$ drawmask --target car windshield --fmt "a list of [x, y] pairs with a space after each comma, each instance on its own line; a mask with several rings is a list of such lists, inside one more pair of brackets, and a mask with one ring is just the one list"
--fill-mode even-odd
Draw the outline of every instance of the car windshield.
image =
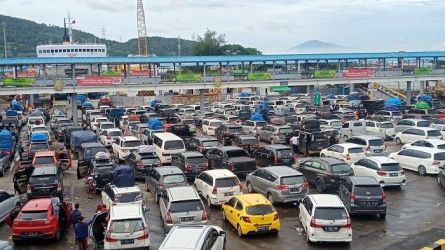
[[55, 161], [53, 156], [45, 156], [43, 157], [35, 157], [34, 165], [35, 164], [55, 164]]
[[71, 120], [60, 120], [59, 119], [58, 124], [68, 124], [72, 123]]
[[170, 205], [170, 209], [172, 213], [181, 212], [201, 211], [204, 209], [202, 202], [198, 199], [199, 200], [188, 200], [172, 202]]
[[45, 150], [49, 150], [49, 147], [47, 143], [32, 143], [30, 147], [31, 152], [32, 151]]
[[245, 145], [249, 145], [254, 146], [258, 144], [258, 140], [256, 139], [242, 139], [242, 144]]
[[215, 181], [215, 186], [218, 187], [233, 187], [238, 185], [238, 179], [235, 177], [230, 177], [228, 178], [217, 178]]
[[214, 127], [218, 127], [223, 123], [221, 122], [211, 122], [210, 121], [209, 126]]
[[20, 220], [24, 220], [22, 221], [31, 220], [47, 220], [48, 216], [48, 211], [22, 211], [18, 214], [17, 219]]
[[427, 135], [430, 136], [437, 137], [441, 136], [441, 134], [439, 130], [429, 130], [428, 132], [427, 130]]
[[330, 165], [330, 168], [332, 173], [349, 173], [351, 169], [349, 165], [345, 163], [338, 163], [340, 164], [336, 164]]
[[291, 133], [294, 131], [290, 128], [280, 128], [279, 131], [279, 133], [283, 134], [287, 133]]
[[163, 181], [165, 184], [169, 184], [180, 183], [185, 182], [185, 179], [183, 174], [171, 174], [173, 175], [168, 175], [164, 176]]
[[381, 139], [371, 139], [373, 140], [369, 140], [369, 145], [372, 146], [382, 146], [384, 145], [384, 141]]
[[355, 186], [354, 190], [353, 191], [355, 195], [360, 196], [381, 196], [383, 191], [381, 187], [379, 186]]
[[193, 157], [189, 157], [186, 159], [186, 163], [194, 165], [202, 164], [207, 163], [207, 158], [206, 158], [203, 156], [197, 156]]
[[280, 149], [276, 151], [277, 156], [280, 158], [289, 158], [293, 156], [292, 150], [290, 149]]
[[381, 165], [381, 170], [386, 171], [401, 171], [401, 167], [399, 163], [384, 163], [382, 164]]
[[109, 130], [108, 135], [114, 137], [118, 137], [123, 135], [122, 131], [110, 131]]
[[261, 205], [248, 206], [246, 209], [246, 213], [250, 215], [265, 215], [273, 213], [275, 211], [272, 205], [266, 204], [259, 204]]
[[304, 176], [294, 175], [296, 176], [286, 176], [281, 178], [281, 184], [284, 185], [297, 185], [305, 182], [305, 180]]
[[109, 164], [111, 165], [104, 165], [96, 166], [93, 172], [101, 174], [109, 173], [113, 172], [114, 168], [114, 164]]
[[445, 152], [441, 152], [439, 153], [435, 153], [434, 156], [434, 160], [438, 160], [440, 161], [445, 160]]
[[383, 123], [379, 126], [382, 128], [394, 128], [394, 124], [392, 123]]
[[340, 126], [341, 126], [344, 124], [340, 121], [333, 121], [332, 123], [331, 121], [331, 126], [337, 126], [335, 127]]
[[137, 147], [141, 145], [141, 141], [139, 140], [129, 140], [131, 141], [127, 141], [123, 142], [123, 146], [126, 147]]
[[184, 119], [183, 121], [182, 119], [182, 124], [189, 125], [190, 125], [194, 124], [194, 120], [192, 119]]
[[127, 192], [129, 193], [124, 193], [116, 194], [115, 197], [115, 202], [118, 203], [128, 203], [133, 202], [138, 200], [142, 200], [142, 194], [139, 192]]
[[232, 151], [227, 151], [226, 153], [229, 158], [236, 157], [250, 157], [246, 151], [242, 150], [230, 150]]
[[417, 127], [429, 127], [432, 122], [430, 121], [421, 121], [417, 122]]
[[260, 122], [256, 122], [256, 126], [259, 127], [263, 127], [267, 125], [267, 122], [263, 121], [258, 121]]
[[394, 111], [392, 112], [392, 116], [401, 116], [402, 114], [400, 112]]
[[167, 150], [177, 150], [184, 149], [184, 144], [182, 140], [168, 140], [170, 141], [165, 141], [164, 145], [164, 149]]
[[363, 151], [364, 153], [363, 148], [349, 148], [348, 151], [348, 153], [352, 154], [357, 153], [357, 154], [359, 153], [363, 153]]
[[334, 220], [347, 219], [348, 217], [348, 215], [345, 209], [341, 207], [317, 207], [314, 212], [314, 216], [316, 219], [327, 220]]
[[109, 123], [105, 124], [102, 124], [101, 127], [102, 130], [107, 129], [115, 128], [114, 127], [114, 125], [112, 124], [107, 124]]
[[57, 175], [37, 175], [35, 176], [31, 176], [29, 180], [30, 185], [31, 184], [48, 183], [55, 183], [57, 178]]
[[215, 147], [219, 145], [219, 144], [218, 140], [214, 140], [212, 141], [206, 141], [202, 142], [202, 146], [207, 147]]
[[228, 132], [235, 133], [244, 133], [242, 127], [228, 127]]
[[160, 162], [160, 161], [159, 157], [155, 156], [149, 156], [151, 157], [142, 158], [141, 161], [142, 164], [148, 164], [152, 165], [155, 164], [159, 164]]
[[123, 220], [113, 220], [111, 221], [109, 230], [114, 233], [132, 233], [143, 230], [144, 228], [144, 224], [142, 219], [127, 219]]

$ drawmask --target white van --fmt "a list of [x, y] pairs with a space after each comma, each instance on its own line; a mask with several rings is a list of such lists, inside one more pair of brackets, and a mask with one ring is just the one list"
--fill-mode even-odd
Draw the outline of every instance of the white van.
[[162, 164], [169, 163], [170, 163], [172, 158], [171, 154], [178, 154], [186, 151], [185, 146], [183, 140], [179, 137], [173, 134], [173, 133], [166, 132], [164, 133], [158, 133], [153, 136], [153, 144], [155, 147], [156, 154], [158, 155]]

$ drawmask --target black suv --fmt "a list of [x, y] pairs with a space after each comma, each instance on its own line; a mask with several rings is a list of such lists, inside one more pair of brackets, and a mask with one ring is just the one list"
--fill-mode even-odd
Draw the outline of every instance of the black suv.
[[186, 176], [188, 181], [194, 181], [195, 177], [203, 171], [208, 170], [208, 161], [203, 154], [197, 151], [189, 151], [173, 155], [172, 156], [171, 165], [179, 167], [184, 173]]
[[327, 157], [314, 157], [310, 158], [303, 158], [299, 160], [297, 164], [292, 166], [297, 166], [296, 169], [297, 170], [304, 174], [309, 183], [314, 185], [318, 192], [322, 192], [328, 189], [337, 189], [339, 185], [341, 177], [355, 175], [352, 169], [348, 164], [341, 160], [333, 158]]
[[214, 137], [209, 136], [207, 137], [192, 137], [185, 140], [185, 145], [187, 150], [190, 151], [198, 151], [202, 153], [202, 154], [206, 154], [207, 150], [213, 147], [218, 147], [219, 145], [219, 141]]
[[93, 160], [92, 161], [90, 166], [91, 170], [91, 175], [90, 175], [94, 180], [96, 184], [96, 190], [100, 190], [104, 188], [107, 184], [112, 182], [114, 174], [115, 165], [111, 158], [97, 159], [97, 158]]
[[273, 145], [268, 145], [260, 146], [257, 150], [253, 152], [252, 156], [255, 158], [257, 165], [262, 167], [271, 166], [276, 166], [281, 165], [290, 166], [295, 163], [294, 156], [292, 149], [288, 146], [280, 144]]
[[258, 148], [259, 144], [258, 140], [255, 136], [251, 135], [234, 135], [232, 139], [232, 145], [240, 147], [246, 150], [250, 153], [251, 153], [256, 149]]
[[242, 174], [244, 175], [256, 170], [256, 166], [255, 159], [251, 158], [249, 154], [243, 149], [239, 147], [233, 146], [223, 146], [225, 147], [220, 147], [209, 149], [206, 155], [209, 161], [209, 168], [218, 169], [227, 169], [231, 171], [236, 174]]
[[238, 125], [230, 124], [221, 124], [215, 131], [215, 136], [224, 146], [231, 145], [232, 139], [233, 139], [235, 135], [241, 135], [245, 134], [244, 129], [243, 131], [242, 126]]
[[43, 166], [34, 169], [29, 180], [27, 194], [28, 200], [39, 197], [47, 197], [56, 196], [63, 200], [63, 184], [61, 174], [58, 170], [58, 168], [53, 166], [49, 167]]
[[143, 180], [148, 174], [151, 169], [155, 167], [160, 167], [161, 163], [159, 157], [153, 152], [146, 152], [138, 150], [133, 152], [125, 158], [125, 162], [129, 167], [133, 168], [135, 174], [135, 178], [139, 180]]
[[348, 176], [342, 178], [339, 186], [338, 195], [343, 202], [349, 213], [350, 214], [379, 214], [381, 218], [385, 218], [387, 209], [386, 196], [382, 188], [378, 182], [372, 177], [364, 176]]

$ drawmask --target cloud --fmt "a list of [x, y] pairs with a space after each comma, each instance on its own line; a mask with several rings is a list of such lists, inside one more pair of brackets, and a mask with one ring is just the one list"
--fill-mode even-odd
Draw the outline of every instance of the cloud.
[[92, 9], [96, 11], [120, 12], [130, 12], [128, 11], [136, 12], [136, 5], [131, 3], [127, 0], [128, 1], [118, 0], [81, 0], [77, 2], [81, 2]]

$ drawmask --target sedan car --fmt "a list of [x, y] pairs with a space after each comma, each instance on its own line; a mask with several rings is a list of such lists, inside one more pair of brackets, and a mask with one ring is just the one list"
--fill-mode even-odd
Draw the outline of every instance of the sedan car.
[[361, 145], [350, 143], [343, 143], [341, 144], [335, 144], [328, 148], [321, 150], [320, 155], [321, 157], [325, 157], [325, 156], [334, 158], [342, 160], [349, 164], [353, 163], [365, 157], [366, 157], [366, 155]]
[[21, 204], [20, 197], [19, 195], [11, 194], [3, 190], [0, 190], [0, 222], [4, 221], [6, 217], [10, 214], [10, 212], [16, 208], [20, 208]]

